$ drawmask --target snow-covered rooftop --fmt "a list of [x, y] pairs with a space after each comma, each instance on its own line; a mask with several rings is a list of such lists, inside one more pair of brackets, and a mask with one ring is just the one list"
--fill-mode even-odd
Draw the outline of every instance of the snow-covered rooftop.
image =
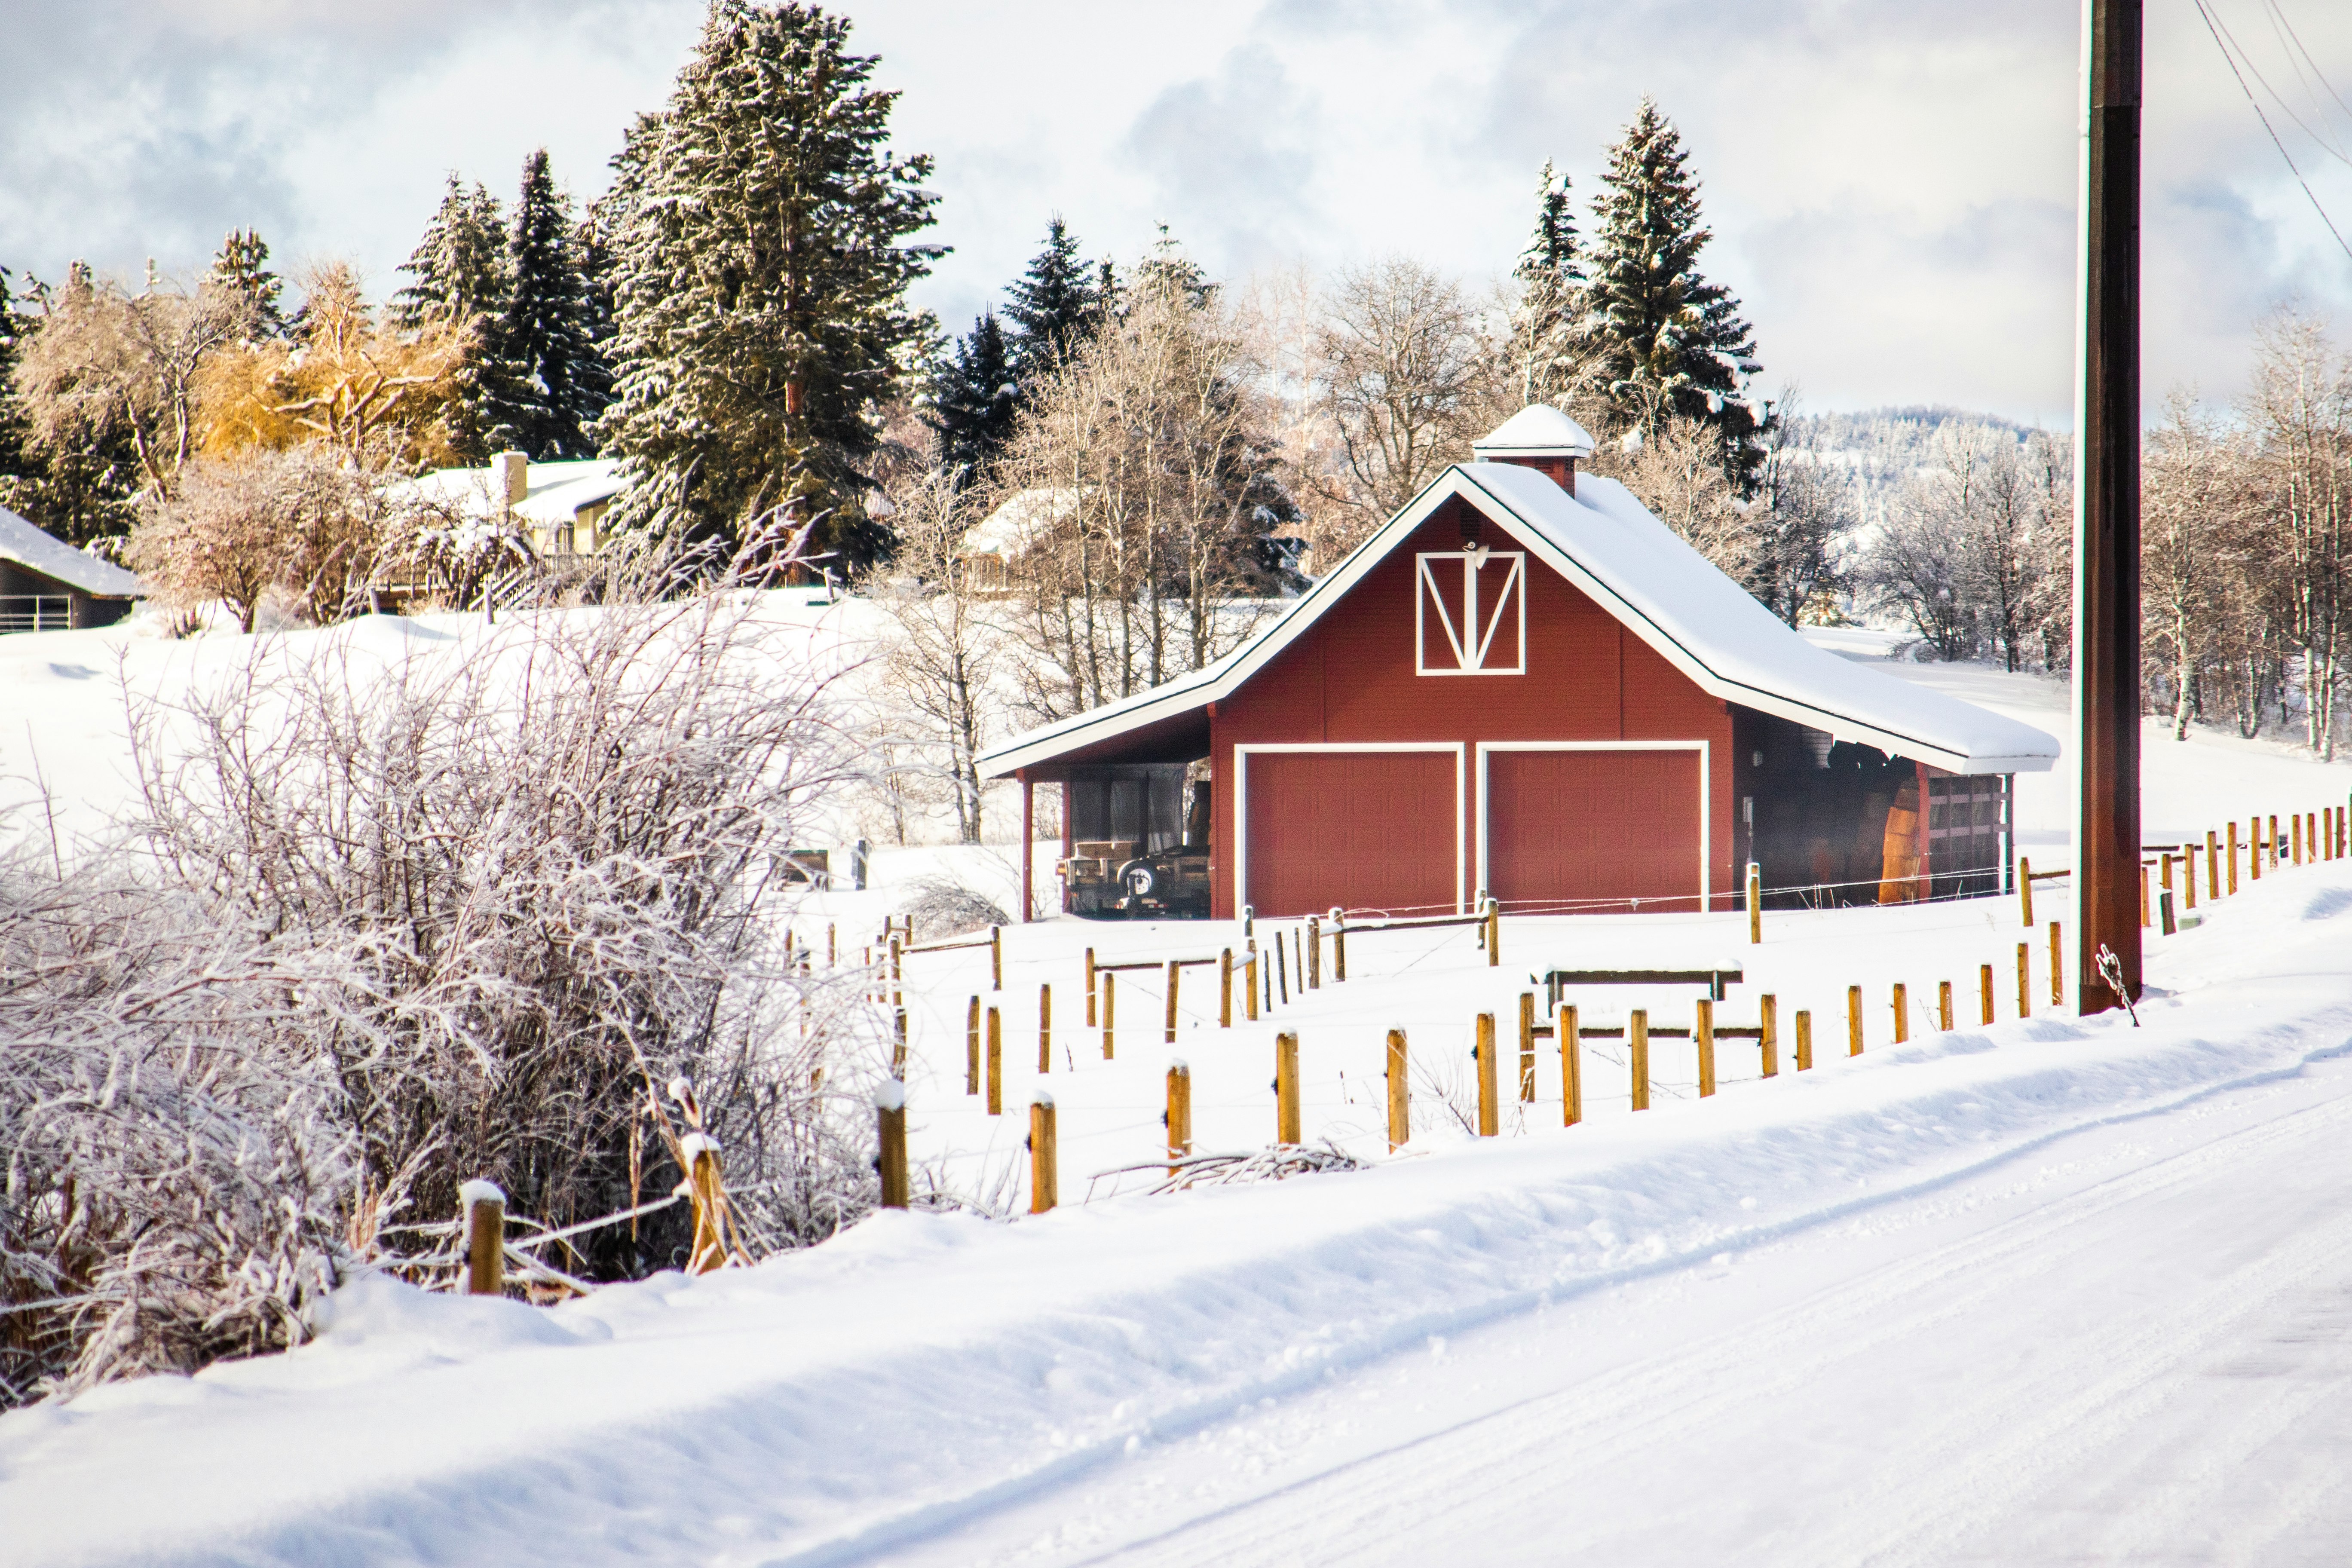
[[1564, 457], [1587, 458], [1594, 451], [1594, 439], [1580, 425], [1559, 409], [1544, 405], [1532, 405], [1518, 411], [1491, 433], [1473, 443], [1473, 455], [1481, 462], [1510, 458]]
[[961, 545], [969, 556], [994, 556], [1009, 562], [1026, 551], [1039, 535], [1076, 510], [1078, 491], [1069, 487], [1033, 487], [1017, 491], [967, 531]]
[[[514, 515], [530, 522], [547, 525], [572, 523], [580, 509], [610, 500], [625, 489], [618, 459], [595, 458], [528, 464], [526, 496], [513, 507]], [[487, 519], [499, 514], [502, 493], [495, 469], [486, 468], [443, 468], [387, 487], [386, 495], [394, 500], [413, 499], [429, 504], [451, 508], [470, 518]]]
[[1809, 643], [1661, 522], [1615, 480], [1582, 477], [1575, 498], [1541, 472], [1519, 465], [1481, 462], [1451, 467], [1263, 634], [1224, 658], [1176, 681], [1018, 737], [982, 758], [982, 772], [993, 778], [1185, 713], [1229, 695], [1304, 632], [1445, 502], [1459, 495], [1589, 595], [1688, 678], [1712, 695], [1879, 750], [1964, 774], [2050, 770], [2061, 752], [2058, 741], [2039, 729], [1844, 659]]
[[9, 509], [0, 506], [0, 559], [8, 560], [88, 594], [100, 597], [126, 598], [142, 596], [146, 590], [134, 574], [64, 542]]

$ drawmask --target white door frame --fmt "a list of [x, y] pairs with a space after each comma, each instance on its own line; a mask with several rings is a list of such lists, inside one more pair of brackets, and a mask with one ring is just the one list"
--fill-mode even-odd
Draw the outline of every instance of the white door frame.
[[1479, 826], [1476, 854], [1478, 886], [1491, 889], [1490, 865], [1489, 756], [1495, 752], [1695, 752], [1698, 754], [1699, 846], [1698, 895], [1702, 913], [1711, 909], [1711, 753], [1708, 741], [1619, 741], [1582, 742], [1480, 742], [1476, 747], [1476, 786]]
[[1250, 754], [1344, 753], [1448, 753], [1454, 763], [1455, 826], [1455, 901], [1457, 913], [1465, 909], [1466, 808], [1466, 742], [1343, 742], [1236, 743], [1233, 746], [1234, 816], [1234, 907], [1237, 910], [1248, 904], [1247, 761]]

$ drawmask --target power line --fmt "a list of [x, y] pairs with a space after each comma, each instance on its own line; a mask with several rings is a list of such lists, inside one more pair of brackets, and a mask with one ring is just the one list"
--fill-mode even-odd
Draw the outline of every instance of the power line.
[[[2299, 54], [2313, 77], [2347, 116], [2352, 116], [2352, 107], [2334, 87], [2300, 37], [2278, 0], [2265, 0], [2266, 7], [2273, 22], [2274, 29], [2283, 30], [2285, 37], [2293, 45], [2289, 64], [2294, 65], [2294, 55]], [[2315, 108], [2324, 123], [2326, 118], [2326, 106], [2318, 103], [2315, 95]], [[2296, 66], [2298, 77], [2302, 75], [2302, 66]]]
[[2197, 7], [2242, 89], [2285, 163], [2325, 225], [2348, 259], [2352, 259], [2352, 248], [2327, 214], [2284, 145], [2248, 84], [2230, 47], [2222, 40], [2222, 31], [2205, 0], [2196, 0]]

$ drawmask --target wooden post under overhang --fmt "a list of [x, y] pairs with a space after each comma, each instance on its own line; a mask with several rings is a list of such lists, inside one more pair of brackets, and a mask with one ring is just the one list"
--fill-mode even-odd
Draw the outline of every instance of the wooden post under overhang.
[[1033, 919], [1034, 903], [1033, 888], [1034, 858], [1034, 784], [1025, 768], [1019, 773], [1022, 794], [1022, 839], [1021, 860], [1022, 904], [1020, 919], [1024, 923]]

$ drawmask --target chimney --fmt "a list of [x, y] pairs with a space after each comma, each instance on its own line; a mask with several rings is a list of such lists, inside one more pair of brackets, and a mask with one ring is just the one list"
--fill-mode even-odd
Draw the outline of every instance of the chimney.
[[1530, 405], [1472, 446], [1476, 461], [1531, 467], [1544, 473], [1573, 497], [1576, 492], [1576, 464], [1593, 451], [1593, 438], [1571, 418], [1549, 405]]
[[495, 454], [490, 465], [493, 493], [509, 509], [525, 499], [528, 492], [528, 458], [524, 452], [511, 450]]

